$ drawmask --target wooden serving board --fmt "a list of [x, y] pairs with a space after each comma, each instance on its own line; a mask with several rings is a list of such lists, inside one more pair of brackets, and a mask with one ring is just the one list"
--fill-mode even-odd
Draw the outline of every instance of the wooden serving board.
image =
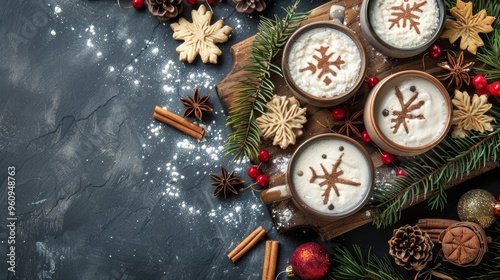
[[[423, 55], [405, 59], [396, 59], [387, 57], [379, 53], [366, 41], [361, 30], [359, 16], [362, 0], [334, 0], [312, 10], [308, 18], [303, 21], [302, 25], [316, 21], [329, 20], [329, 12], [331, 4], [342, 5], [346, 7], [346, 12], [344, 24], [356, 33], [363, 43], [367, 58], [367, 77], [376, 76], [381, 79], [391, 74], [404, 70], [421, 70], [436, 76], [438, 72], [442, 73], [442, 69], [437, 66], [437, 61]], [[267, 205], [276, 228], [280, 234], [301, 227], [309, 227], [316, 231], [322, 240], [326, 241], [370, 222], [372, 215], [372, 206], [367, 206], [352, 216], [332, 222], [319, 221], [309, 218], [299, 211], [289, 199]], [[277, 162], [286, 163], [291, 157], [296, 147], [312, 136], [324, 133], [332, 132], [331, 125], [333, 121], [330, 110], [307, 105], [307, 122], [304, 126], [303, 135], [297, 139], [297, 143], [284, 150], [272, 144], [271, 140], [264, 140], [261, 147], [269, 151], [274, 160], [261, 165], [262, 172], [270, 177], [270, 187], [281, 185], [285, 183], [285, 164], [276, 164]], [[217, 93], [227, 113], [234, 101], [236, 89], [233, 87], [246, 78], [247, 74], [244, 70], [250, 55], [249, 49], [255, 37], [253, 36], [232, 46], [231, 51], [233, 58], [233, 66], [229, 73], [216, 87]], [[356, 103], [348, 101], [345, 104], [351, 113], [362, 109], [364, 102], [370, 90], [365, 82], [356, 94]], [[357, 139], [370, 153], [376, 169], [395, 168], [391, 166], [384, 166], [380, 159], [380, 151], [373, 145], [363, 143]], [[275, 86], [275, 95], [292, 96], [283, 78], [275, 75], [272, 79]], [[498, 163], [491, 162], [485, 167], [478, 171], [472, 172], [467, 177], [450, 183], [447, 187], [451, 187], [465, 180], [476, 176], [498, 166]], [[274, 63], [280, 66], [281, 56]], [[474, 57], [467, 57], [465, 61], [471, 61]], [[423, 201], [425, 197], [421, 197], [418, 202]], [[447, 43], [441, 41], [442, 45]]]

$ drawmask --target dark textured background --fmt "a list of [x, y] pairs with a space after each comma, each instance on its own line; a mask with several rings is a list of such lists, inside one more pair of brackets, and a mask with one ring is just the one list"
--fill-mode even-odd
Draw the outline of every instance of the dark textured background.
[[[210, 173], [218, 173], [221, 164], [249, 182], [246, 172], [251, 163], [230, 163], [221, 151], [230, 130], [225, 124], [225, 114], [215, 92], [215, 85], [226, 76], [231, 66], [230, 46], [256, 33], [259, 16], [236, 13], [230, 0], [214, 5], [214, 19], [223, 18], [234, 30], [228, 43], [217, 45], [224, 51], [218, 65], [205, 65], [198, 59], [192, 64], [179, 62], [175, 48], [181, 43], [173, 40], [169, 23], [162, 24], [145, 10], [119, 9], [114, 0], [41, 0], [37, 1], [5, 1], [0, 12], [0, 218], [0, 279], [16, 279], [12, 274], [7, 273], [7, 167], [16, 167], [16, 243], [17, 279], [259, 279], [262, 269], [263, 241], [234, 265], [225, 255], [259, 224], [269, 230], [268, 238], [281, 241], [278, 271], [284, 270], [294, 249], [304, 242], [317, 239], [314, 233], [302, 229], [282, 236], [276, 233], [266, 208], [260, 203], [259, 194], [249, 190], [231, 198], [212, 197]], [[182, 115], [184, 107], [178, 99], [192, 95], [197, 86], [202, 95], [209, 95], [214, 112], [206, 115], [202, 123], [207, 129], [204, 140], [198, 141], [151, 119], [156, 104]], [[488, 189], [495, 194], [500, 191], [498, 168], [449, 191], [449, 203], [444, 212], [431, 212], [422, 204], [404, 212], [402, 221], [394, 227], [426, 217], [455, 217], [457, 199], [468, 189], [478, 187]], [[371, 244], [379, 255], [385, 253], [393, 228], [377, 230], [370, 224], [323, 244], [331, 251], [336, 245], [360, 244], [365, 250]], [[290, 1], [273, 1], [265, 12], [266, 17], [281, 12], [280, 5], [288, 5]], [[304, 1], [298, 10], [307, 11], [327, 1]], [[185, 4], [184, 16], [191, 22], [190, 7]], [[122, 5], [130, 5], [128, 1], [122, 0]]]

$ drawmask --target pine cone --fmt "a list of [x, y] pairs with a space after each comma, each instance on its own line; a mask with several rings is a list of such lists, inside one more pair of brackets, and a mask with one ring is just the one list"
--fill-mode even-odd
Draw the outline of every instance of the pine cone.
[[412, 226], [406, 225], [393, 231], [393, 236], [389, 241], [389, 254], [395, 258], [396, 264], [404, 267], [408, 270], [414, 269], [418, 271], [422, 270], [432, 257], [432, 250], [433, 244], [426, 232], [422, 230], [417, 226]]
[[266, 7], [266, 2], [263, 0], [233, 0], [233, 1], [236, 5], [236, 10], [239, 12], [252, 13], [254, 10], [258, 12], [262, 12]]
[[148, 10], [161, 21], [166, 21], [172, 18], [176, 17], [181, 13], [183, 9], [182, 0], [147, 0], [144, 2], [148, 5]]

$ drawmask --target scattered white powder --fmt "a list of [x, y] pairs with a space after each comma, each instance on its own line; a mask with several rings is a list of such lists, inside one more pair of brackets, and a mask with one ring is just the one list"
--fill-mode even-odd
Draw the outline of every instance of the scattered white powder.
[[[450, 116], [448, 115], [446, 102], [443, 96], [435, 85], [423, 78], [419, 77], [412, 77], [404, 79], [396, 79], [384, 86], [376, 101], [375, 110], [376, 121], [382, 133], [395, 143], [403, 146], [412, 147], [417, 147], [426, 145], [436, 140], [442, 133]], [[394, 118], [393, 111], [401, 111], [401, 106], [395, 94], [395, 87], [398, 86], [404, 98], [406, 104], [414, 94], [418, 91], [418, 96], [412, 104], [416, 104], [422, 101], [425, 102], [423, 106], [408, 113], [416, 116], [421, 115], [425, 118], [421, 119], [414, 118], [410, 119], [407, 118], [405, 122], [408, 128], [408, 134], [401, 124], [395, 134], [394, 131], [395, 122], [390, 121]], [[383, 115], [384, 110], [388, 110], [386, 116]]]
[[[371, 0], [369, 6], [369, 13], [370, 23], [377, 36], [389, 45], [400, 48], [411, 48], [419, 46], [428, 42], [436, 32], [439, 20], [439, 11], [436, 0]], [[405, 11], [411, 12], [412, 18], [401, 18], [397, 20], [399, 14]]]
[[[296, 191], [301, 200], [307, 205], [318, 212], [328, 215], [340, 215], [351, 211], [357, 207], [364, 199], [371, 186], [372, 182], [370, 167], [367, 160], [362, 152], [354, 145], [346, 141], [339, 139], [323, 138], [304, 148], [300, 154], [295, 159], [292, 177], [293, 184]], [[324, 178], [325, 172], [331, 173], [334, 172], [334, 165], [341, 155], [342, 157], [340, 164], [335, 172], [343, 172], [339, 177], [347, 183], [336, 183], [339, 193], [339, 197], [332, 188], [328, 198], [327, 203], [323, 203], [325, 189], [327, 189], [327, 185], [321, 185], [326, 179]], [[318, 177], [313, 182], [309, 182], [313, 176], [312, 168]], [[349, 181], [360, 185], [355, 186], [346, 182]]]
[[[329, 97], [340, 96], [349, 91], [355, 84], [360, 72], [361, 66], [361, 57], [360, 52], [356, 44], [349, 36], [342, 32], [332, 28], [317, 28], [307, 31], [300, 36], [293, 45], [290, 50], [288, 58], [288, 63], [291, 77], [296, 84], [304, 91], [314, 96], [321, 97]], [[327, 71], [323, 73], [324, 67], [319, 67], [318, 61], [315, 57], [320, 59], [324, 56], [318, 51], [321, 48], [327, 48], [325, 55], [327, 56], [331, 55], [327, 62], [334, 62], [340, 58], [344, 62], [339, 65], [340, 69], [334, 65], [326, 66], [334, 72]], [[308, 70], [301, 70], [310, 67], [316, 68], [316, 71]]]

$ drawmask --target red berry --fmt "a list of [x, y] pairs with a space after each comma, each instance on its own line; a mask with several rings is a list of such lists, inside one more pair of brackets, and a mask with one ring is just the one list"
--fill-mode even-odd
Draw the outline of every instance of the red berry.
[[187, 3], [191, 5], [195, 5], [197, 2], [197, 0], [186, 0]]
[[441, 57], [442, 51], [441, 46], [437, 44], [433, 44], [429, 49], [429, 56], [434, 59], [437, 59]]
[[332, 116], [334, 120], [341, 120], [345, 118], [346, 116], [346, 110], [344, 106], [335, 106], [332, 110]]
[[259, 170], [258, 166], [251, 166], [248, 170], [248, 176], [253, 179], [256, 179], [261, 173], [260, 168]]
[[497, 82], [494, 82], [488, 86], [488, 91], [489, 89], [490, 94], [496, 97], [500, 97], [500, 81], [495, 81]]
[[489, 96], [490, 94], [490, 93], [487, 86], [483, 87], [485, 88], [477, 89], [476, 87], [475, 92], [475, 94], [479, 95], [477, 96], [485, 95]]
[[381, 158], [382, 162], [387, 165], [390, 164], [392, 164], [394, 161], [394, 155], [393, 155], [389, 153], [384, 151], [383, 153], [382, 151]]
[[487, 85], [487, 81], [485, 77], [481, 74], [478, 74], [474, 76], [472, 80], [472, 85], [477, 89], [482, 89], [486, 87]]
[[495, 198], [496, 198], [496, 201], [500, 201], [500, 193], [498, 194], [497, 194]]
[[214, 4], [215, 0], [208, 0], [206, 1], [210, 4]]
[[399, 168], [396, 172], [396, 176], [402, 176], [406, 177], [407, 175], [407, 174], [404, 169]]
[[257, 185], [258, 185], [263, 188], [267, 186], [269, 184], [269, 180], [267, 176], [263, 174], [259, 175], [256, 179], [256, 181]]
[[361, 134], [361, 140], [366, 143], [370, 143], [371, 141], [371, 139], [367, 131], [363, 131]]
[[260, 151], [260, 152], [258, 156], [258, 159], [262, 162], [267, 162], [269, 160], [270, 156], [269, 152], [267, 150], [263, 149], [261, 150]]
[[370, 89], [371, 88], [372, 88], [376, 86], [377, 83], [378, 85], [379, 79], [375, 76], [371, 76], [373, 77], [368, 78], [367, 83]]
[[142, 8], [144, 4], [144, 0], [132, 0], [132, 6], [136, 9], [140, 9]]

